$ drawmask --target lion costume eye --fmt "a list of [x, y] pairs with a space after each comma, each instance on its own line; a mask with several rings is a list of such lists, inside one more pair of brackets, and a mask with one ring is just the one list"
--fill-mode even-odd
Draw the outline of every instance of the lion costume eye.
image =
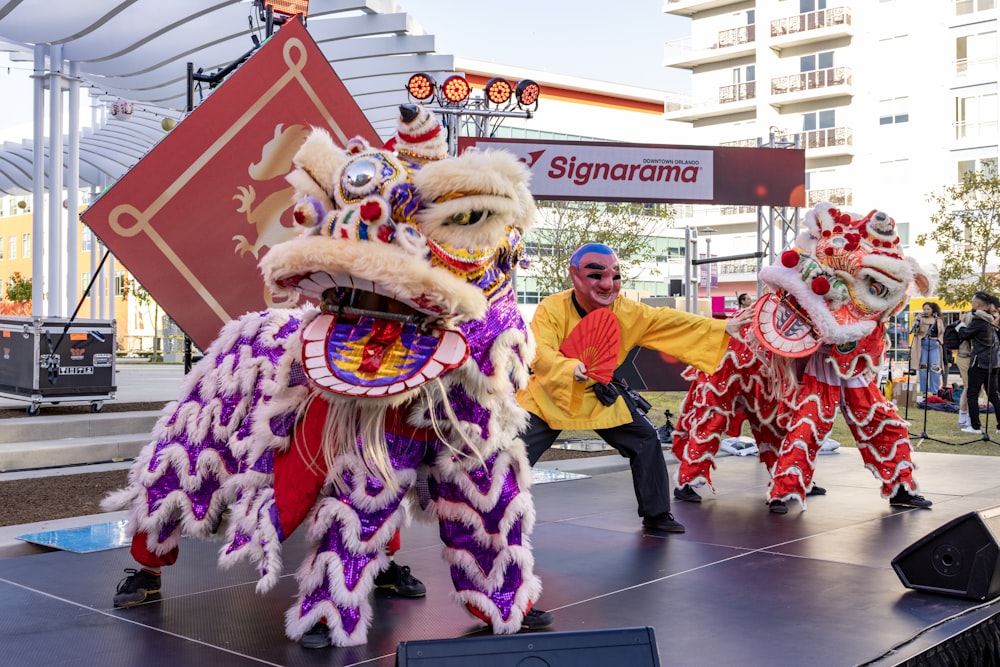
[[868, 287], [868, 292], [872, 295], [881, 298], [886, 297], [889, 293], [889, 288], [883, 284], [874, 280], [870, 280]]
[[476, 210], [464, 211], [454, 214], [448, 219], [446, 224], [462, 225], [464, 226], [477, 224], [486, 220], [490, 214], [488, 211]]
[[343, 185], [347, 188], [354, 194], [358, 194], [374, 181], [378, 170], [377, 166], [372, 161], [365, 159], [361, 159], [354, 162], [345, 168], [342, 176]]

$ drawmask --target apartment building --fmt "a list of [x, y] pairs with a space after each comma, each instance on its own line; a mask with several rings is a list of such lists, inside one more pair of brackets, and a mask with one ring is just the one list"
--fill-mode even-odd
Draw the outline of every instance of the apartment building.
[[[932, 249], [915, 245], [917, 235], [929, 230], [932, 210], [926, 196], [960, 180], [965, 171], [996, 166], [998, 148], [997, 0], [948, 0], [918, 4], [909, 0], [868, 0], [850, 5], [831, 0], [664, 0], [663, 12], [690, 18], [690, 36], [665, 44], [665, 66], [691, 71], [691, 94], [666, 99], [666, 119], [691, 124], [691, 144], [798, 146], [805, 149], [807, 198], [810, 205], [827, 200], [850, 211], [884, 210], [895, 218], [907, 251], [929, 266], [937, 260]], [[757, 210], [750, 207], [685, 207], [680, 224], [713, 228], [713, 256], [745, 252], [748, 243], [756, 240]], [[746, 284], [746, 261], [720, 264], [720, 291], [729, 283]]]

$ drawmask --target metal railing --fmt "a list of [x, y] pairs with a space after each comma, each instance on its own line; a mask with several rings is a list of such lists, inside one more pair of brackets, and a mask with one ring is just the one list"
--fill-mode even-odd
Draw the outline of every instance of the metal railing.
[[775, 141], [793, 143], [798, 139], [798, 144], [801, 148], [810, 149], [815, 149], [839, 146], [848, 146], [853, 145], [853, 132], [851, 128], [838, 127], [834, 128], [825, 128], [797, 133], [775, 135]]
[[756, 81], [751, 81], [743, 83], [720, 87], [719, 92], [719, 103], [730, 103], [732, 102], [755, 99], [756, 95], [755, 88]]
[[822, 202], [828, 202], [837, 206], [853, 206], [853, 191], [849, 188], [832, 188], [830, 189], [823, 189], [809, 190], [807, 193], [807, 203], [809, 207], [813, 207]]
[[850, 68], [845, 67], [835, 67], [805, 72], [773, 78], [771, 82], [771, 94], [783, 94], [806, 90], [811, 90], [851, 84], [852, 80]]
[[841, 6], [808, 12], [771, 21], [770, 28], [772, 38], [836, 25], [851, 25], [851, 14], [848, 8]]

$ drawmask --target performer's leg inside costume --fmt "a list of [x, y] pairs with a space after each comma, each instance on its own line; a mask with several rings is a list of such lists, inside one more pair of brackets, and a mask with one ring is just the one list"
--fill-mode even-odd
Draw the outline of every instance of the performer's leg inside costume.
[[492, 626], [494, 632], [500, 634], [517, 633], [521, 628], [522, 619], [541, 593], [541, 585], [533, 570], [533, 559], [528, 538], [533, 527], [534, 513], [530, 492], [530, 469], [522, 449], [509, 448], [492, 454], [481, 463], [470, 457], [456, 460], [449, 451], [439, 452], [429, 480], [430, 493], [439, 521], [440, 536], [445, 545], [444, 558], [448, 562], [457, 597], [475, 615]]
[[894, 408], [877, 389], [874, 385], [860, 378], [845, 382], [841, 398], [842, 414], [855, 439], [864, 464], [881, 483], [881, 495], [885, 498], [892, 497], [900, 486], [905, 487], [909, 492], [916, 493], [918, 488], [912, 474], [915, 467], [911, 460], [911, 447], [907, 428]]
[[781, 448], [771, 472], [772, 482], [767, 501], [796, 499], [804, 509], [806, 493], [811, 486], [815, 468], [815, 461], [822, 442], [832, 428], [840, 395], [840, 379], [829, 365], [824, 362], [824, 355], [817, 354], [810, 357], [798, 387], [784, 407], [788, 420], [788, 430], [782, 441]]

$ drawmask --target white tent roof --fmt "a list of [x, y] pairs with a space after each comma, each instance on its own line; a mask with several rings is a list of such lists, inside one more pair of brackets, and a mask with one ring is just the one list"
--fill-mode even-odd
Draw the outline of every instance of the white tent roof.
[[[187, 105], [187, 63], [206, 74], [213, 74], [235, 62], [254, 47], [251, 34], [263, 39], [265, 31], [253, 0], [9, 0], [0, 7], [0, 51], [8, 51], [11, 59], [33, 62], [35, 44], [61, 45], [63, 61], [77, 63], [82, 90], [106, 104], [120, 97], [134, 104], [135, 111], [130, 122], [109, 120], [83, 132], [80, 144], [80, 187], [102, 187], [116, 180], [163, 136], [161, 121], [166, 117], [180, 119]], [[454, 69], [453, 56], [434, 53], [434, 36], [428, 35], [392, 0], [311, 0], [306, 27], [376, 130], [386, 139], [394, 131], [398, 105], [407, 101], [405, 85], [412, 72], [425, 71], [437, 77]], [[0, 194], [25, 194], [32, 191], [32, 140], [0, 145]], [[204, 96], [209, 94], [208, 84], [202, 84]], [[202, 99], [196, 89], [194, 105]]]

